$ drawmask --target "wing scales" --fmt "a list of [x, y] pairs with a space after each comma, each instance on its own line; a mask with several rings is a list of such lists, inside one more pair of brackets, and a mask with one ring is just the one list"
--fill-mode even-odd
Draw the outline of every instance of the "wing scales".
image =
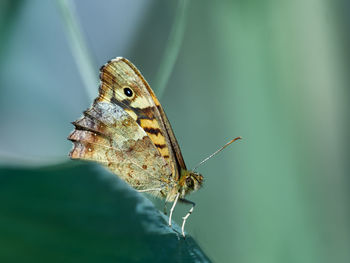
[[113, 172], [117, 174], [128, 183], [137, 189], [143, 189], [147, 186], [158, 187], [162, 187], [169, 182], [171, 172], [170, 168], [154, 146], [152, 142], [144, 131], [140, 127], [123, 109], [116, 105], [105, 102], [95, 102], [91, 108], [85, 112], [83, 118], [74, 122], [76, 128], [68, 138], [74, 143], [74, 147], [70, 154], [71, 158], [76, 159], [82, 159], [96, 161], [107, 167]]
[[[159, 102], [151, 88], [141, 74], [131, 62], [123, 58], [116, 58], [105, 65], [101, 69], [100, 77], [101, 81], [100, 91], [101, 97], [120, 106], [140, 125], [150, 138], [160, 153], [172, 168], [174, 180], [178, 180], [180, 168], [186, 169], [184, 160], [170, 124]], [[124, 86], [130, 86], [136, 93], [137, 97], [132, 100], [128, 100], [124, 95], [122, 91]]]

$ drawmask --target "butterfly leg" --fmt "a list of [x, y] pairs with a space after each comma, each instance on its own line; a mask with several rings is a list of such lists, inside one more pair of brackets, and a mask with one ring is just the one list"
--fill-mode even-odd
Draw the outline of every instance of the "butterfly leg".
[[182, 234], [184, 238], [185, 236], [185, 234], [184, 229], [187, 218], [190, 216], [194, 209], [195, 205], [195, 203], [189, 200], [185, 199], [182, 199], [181, 197], [180, 201], [184, 203], [192, 205], [191, 209], [188, 212], [183, 218], [182, 229]]
[[173, 211], [175, 207], [179, 197], [180, 193], [177, 193], [176, 197], [175, 198], [172, 206], [170, 210], [169, 219], [168, 225], [171, 226], [172, 224], [172, 217]]

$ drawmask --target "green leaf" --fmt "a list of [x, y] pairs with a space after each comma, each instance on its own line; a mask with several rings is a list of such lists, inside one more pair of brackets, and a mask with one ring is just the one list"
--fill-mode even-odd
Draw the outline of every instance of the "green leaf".
[[175, 230], [167, 226], [166, 217], [156, 209], [148, 199], [139, 194], [113, 175], [92, 164], [75, 162], [76, 163], [37, 169], [4, 168], [0, 170], [0, 262], [131, 262], [210, 262], [207, 257], [193, 239], [188, 236], [184, 239], [180, 234], [179, 227], [175, 225]]

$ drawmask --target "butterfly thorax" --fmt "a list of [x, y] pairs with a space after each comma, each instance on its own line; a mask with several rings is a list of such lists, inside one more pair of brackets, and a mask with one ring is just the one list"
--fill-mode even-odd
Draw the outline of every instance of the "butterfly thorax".
[[181, 169], [181, 175], [179, 181], [179, 188], [180, 196], [183, 197], [193, 191], [194, 191], [198, 190], [201, 186], [203, 181], [203, 177], [201, 174], [191, 171], [183, 169]]
[[177, 181], [173, 181], [172, 184], [167, 185], [163, 191], [166, 197], [166, 201], [169, 202], [173, 202], [177, 194], [180, 193], [180, 197], [183, 198], [187, 195], [194, 191], [198, 190], [201, 186], [203, 181], [203, 177], [201, 174], [181, 168], [179, 180]]

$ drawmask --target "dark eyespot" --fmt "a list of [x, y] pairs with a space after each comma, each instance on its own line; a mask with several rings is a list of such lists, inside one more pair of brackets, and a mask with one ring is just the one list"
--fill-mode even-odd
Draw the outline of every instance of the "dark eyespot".
[[194, 188], [194, 182], [192, 178], [188, 177], [186, 179], [186, 183], [187, 187], [188, 187], [192, 189]]
[[124, 94], [128, 97], [132, 97], [133, 96], [133, 92], [129, 87], [125, 87], [124, 90]]

